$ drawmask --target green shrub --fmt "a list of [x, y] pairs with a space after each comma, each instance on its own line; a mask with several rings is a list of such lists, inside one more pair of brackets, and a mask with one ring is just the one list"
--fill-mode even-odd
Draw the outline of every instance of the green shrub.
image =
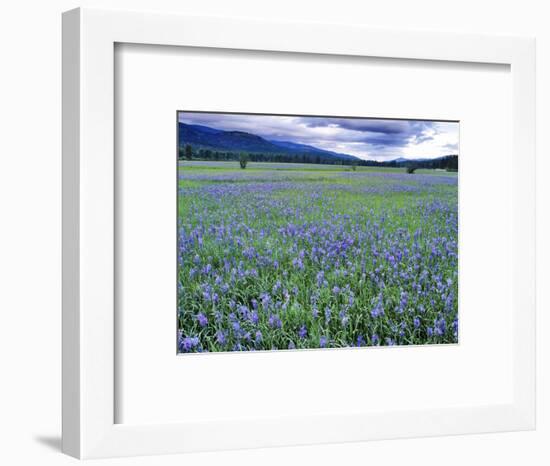
[[241, 153], [239, 157], [239, 164], [241, 169], [246, 169], [246, 168], [249, 158], [248, 154], [244, 153]]

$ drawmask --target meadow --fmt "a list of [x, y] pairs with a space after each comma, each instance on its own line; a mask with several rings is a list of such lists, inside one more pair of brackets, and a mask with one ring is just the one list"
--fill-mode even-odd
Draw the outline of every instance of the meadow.
[[179, 161], [178, 173], [178, 352], [205, 352], [404, 345], [449, 344], [458, 343], [458, 173], [435, 170], [420, 170], [408, 175], [403, 168], [385, 168], [303, 164], [251, 163], [243, 170], [234, 162]]

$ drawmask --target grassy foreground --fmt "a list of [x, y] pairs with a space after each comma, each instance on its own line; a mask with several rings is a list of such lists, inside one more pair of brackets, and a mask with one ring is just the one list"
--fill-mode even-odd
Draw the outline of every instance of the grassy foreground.
[[349, 167], [299, 164], [250, 163], [246, 170], [240, 170], [235, 162], [180, 162], [178, 205], [178, 348], [180, 352], [228, 351], [387, 345], [454, 343], [458, 341], [458, 182], [456, 173], [423, 170], [409, 176], [404, 170], [360, 167], [354, 172]]

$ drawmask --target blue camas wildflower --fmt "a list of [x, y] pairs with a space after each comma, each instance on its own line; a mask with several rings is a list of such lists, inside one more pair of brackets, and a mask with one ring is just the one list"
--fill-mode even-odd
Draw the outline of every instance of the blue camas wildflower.
[[277, 164], [280, 169], [228, 170], [220, 166], [211, 171], [182, 164], [179, 172], [178, 203], [183, 214], [178, 217], [177, 286], [178, 352], [218, 351], [302, 348], [356, 347], [400, 344], [453, 343], [458, 342], [458, 233], [457, 178], [454, 174], [401, 173], [385, 171], [348, 171], [339, 167], [323, 167], [328, 169], [303, 170], [295, 164]]

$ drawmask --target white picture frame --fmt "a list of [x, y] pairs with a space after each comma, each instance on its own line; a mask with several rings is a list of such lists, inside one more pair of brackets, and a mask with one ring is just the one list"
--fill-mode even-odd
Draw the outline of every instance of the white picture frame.
[[[258, 21], [227, 18], [198, 17], [135, 12], [77, 9], [63, 14], [63, 452], [79, 458], [142, 455], [303, 444], [533, 429], [535, 424], [535, 46], [533, 39], [429, 32], [392, 31], [328, 24]], [[114, 129], [114, 50], [117, 43], [144, 44], [333, 55], [509, 65], [512, 81], [512, 149], [515, 160], [514, 176], [510, 183], [509, 207], [514, 220], [512, 257], [513, 345], [511, 352], [513, 371], [513, 397], [510, 403], [422, 410], [413, 407], [389, 413], [332, 413], [315, 416], [299, 414], [278, 418], [241, 419], [200, 422], [182, 420], [178, 423], [131, 425], [115, 423], [115, 307], [114, 238], [115, 220]]]

